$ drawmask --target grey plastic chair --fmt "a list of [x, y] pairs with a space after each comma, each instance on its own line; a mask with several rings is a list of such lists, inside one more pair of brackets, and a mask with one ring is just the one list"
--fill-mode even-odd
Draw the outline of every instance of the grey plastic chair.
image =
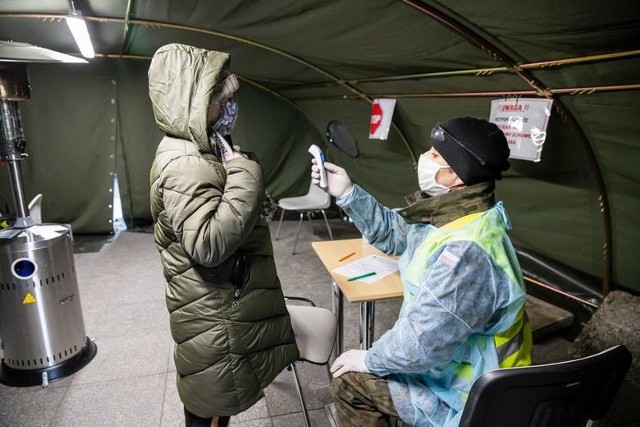
[[278, 239], [285, 211], [299, 211], [300, 216], [292, 252], [294, 255], [297, 245], [301, 227], [305, 213], [311, 223], [311, 213], [318, 211], [322, 213], [329, 235], [330, 239], [333, 240], [332, 231], [327, 218], [325, 211], [331, 204], [331, 198], [329, 194], [314, 184], [310, 184], [308, 193], [302, 196], [286, 198], [283, 198], [278, 201], [278, 206], [281, 210], [281, 214], [279, 223], [275, 238], [276, 242]]
[[631, 353], [622, 345], [617, 345], [597, 354], [577, 359], [535, 366], [499, 369], [485, 373], [473, 384], [461, 417], [459, 427], [578, 427], [593, 426], [607, 414], [626, 375], [632, 360]]
[[[288, 310], [290, 314], [292, 326], [300, 355], [298, 361], [304, 361], [319, 365], [326, 365], [329, 380], [331, 377], [328, 364], [336, 338], [337, 326], [337, 319], [334, 313], [329, 309], [318, 307], [309, 299], [297, 297], [286, 297]], [[298, 374], [296, 362], [288, 366], [293, 374], [304, 417], [306, 427], [311, 426], [307, 408]], [[290, 304], [294, 301], [306, 305]]]

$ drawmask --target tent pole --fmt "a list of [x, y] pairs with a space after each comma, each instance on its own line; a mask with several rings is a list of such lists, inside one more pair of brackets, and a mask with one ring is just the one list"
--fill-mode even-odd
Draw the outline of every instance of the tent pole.
[[[495, 73], [512, 72], [512, 68], [505, 66], [487, 68], [456, 70], [422, 73], [418, 73], [377, 77], [367, 77], [348, 80], [357, 84], [364, 83], [411, 80], [442, 77], [446, 77], [470, 75], [483, 76]], [[538, 69], [596, 62], [632, 57], [640, 55], [640, 50], [634, 50], [581, 57], [568, 58], [531, 63], [522, 63], [517, 66], [522, 69]], [[337, 83], [326, 81], [317, 83], [303, 84], [299, 84], [279, 88], [282, 90], [294, 90], [318, 88]]]
[[[158, 21], [134, 19], [124, 18], [84, 16], [84, 20], [102, 23], [124, 23], [127, 27], [132, 24], [135, 25], [140, 25], [148, 27], [169, 28], [199, 33], [235, 41], [239, 43], [262, 49], [287, 58], [303, 65], [327, 77], [334, 82], [356, 95], [357, 98], [364, 100], [373, 105], [373, 100], [364, 93], [346, 81], [306, 60], [279, 49], [245, 38], [218, 31], [211, 30], [179, 24]], [[49, 19], [63, 19], [64, 15], [59, 14], [9, 13], [0, 13], [0, 17], [26, 18]], [[392, 119], [391, 125], [398, 134], [408, 153], [414, 168], [417, 166], [417, 157], [403, 132]]]
[[496, 60], [505, 64], [519, 76], [541, 96], [555, 100], [554, 104], [567, 123], [573, 128], [580, 142], [583, 146], [590, 162], [598, 185], [600, 208], [602, 216], [604, 232], [603, 258], [604, 266], [602, 292], [605, 297], [609, 292], [612, 266], [612, 245], [610, 211], [604, 179], [594, 151], [581, 128], [567, 107], [558, 99], [553, 97], [552, 93], [528, 71], [520, 67], [517, 62], [491, 42], [476, 32], [432, 5], [427, 4], [419, 0], [401, 0], [406, 4], [418, 10], [441, 24], [455, 33], [466, 39]]

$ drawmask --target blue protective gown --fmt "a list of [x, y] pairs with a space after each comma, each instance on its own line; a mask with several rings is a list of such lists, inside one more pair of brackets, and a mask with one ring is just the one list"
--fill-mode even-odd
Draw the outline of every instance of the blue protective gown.
[[515, 365], [530, 364], [531, 338], [523, 307], [526, 299], [520, 268], [507, 232], [510, 223], [501, 202], [483, 212], [454, 221], [439, 228], [423, 223], [409, 224], [395, 211], [381, 205], [356, 184], [351, 193], [337, 200], [337, 204], [347, 213], [370, 243], [387, 254], [400, 255], [399, 268], [404, 290], [404, 301], [399, 318], [393, 327], [374, 342], [365, 359], [365, 363], [370, 372], [388, 378], [391, 397], [402, 420], [416, 426], [457, 426], [472, 382], [487, 371], [499, 368], [501, 360], [493, 336], [519, 322], [527, 344], [516, 349], [521, 353]]

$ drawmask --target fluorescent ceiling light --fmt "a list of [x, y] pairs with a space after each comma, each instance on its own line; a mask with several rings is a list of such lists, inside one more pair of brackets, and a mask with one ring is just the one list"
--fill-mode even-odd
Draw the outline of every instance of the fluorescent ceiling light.
[[86, 59], [75, 56], [64, 54], [59, 52], [25, 43], [0, 40], [0, 62], [42, 62], [49, 63], [53, 62], [76, 63], [88, 63]]
[[66, 17], [66, 22], [78, 46], [82, 55], [86, 58], [94, 58], [95, 54], [89, 35], [85, 20], [83, 18], [79, 11], [73, 11]]

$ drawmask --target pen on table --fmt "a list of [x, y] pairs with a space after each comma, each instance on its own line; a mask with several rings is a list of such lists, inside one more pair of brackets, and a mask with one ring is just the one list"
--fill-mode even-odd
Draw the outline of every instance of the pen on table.
[[367, 273], [353, 277], [347, 279], [347, 281], [352, 281], [357, 280], [375, 275], [377, 273], [375, 272], [371, 272]]
[[356, 254], [355, 250], [354, 252], [352, 252], [338, 259], [338, 262], [341, 262], [350, 257]]

